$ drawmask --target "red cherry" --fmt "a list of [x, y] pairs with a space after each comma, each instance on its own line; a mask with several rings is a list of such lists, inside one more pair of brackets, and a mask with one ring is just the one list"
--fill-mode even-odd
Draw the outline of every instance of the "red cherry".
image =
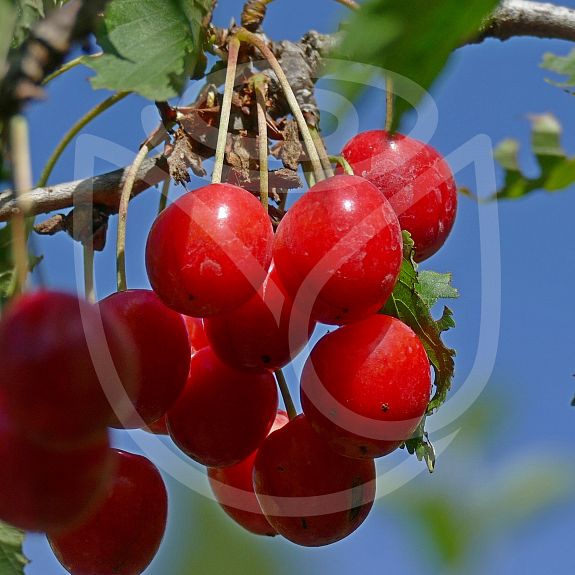
[[207, 337], [205, 333], [204, 324], [202, 319], [183, 315], [187, 330], [192, 354], [201, 349], [209, 345]]
[[181, 315], [166, 307], [152, 290], [132, 289], [112, 294], [100, 302], [100, 308], [118, 316], [129, 329], [137, 347], [140, 364], [140, 377], [138, 392], [130, 397], [134, 407], [128, 416], [114, 422], [114, 427], [138, 428], [155, 421], [162, 417], [175, 402], [185, 385], [189, 371], [190, 357], [190, 347], [186, 325]]
[[56, 449], [37, 444], [21, 433], [7, 415], [3, 403], [0, 407], [0, 519], [27, 531], [54, 531], [69, 527], [83, 520], [103, 498], [113, 475], [115, 459], [109, 447], [108, 438], [105, 431], [91, 443], [66, 449]]
[[256, 450], [269, 431], [275, 418], [278, 402], [276, 385], [272, 373], [266, 370], [249, 372], [233, 369], [219, 360], [207, 346], [192, 356], [190, 374], [185, 389], [167, 415], [167, 423], [170, 436], [182, 451], [201, 464], [212, 467], [223, 467], [237, 464]]
[[[276, 532], [266, 519], [262, 512], [254, 492], [252, 476], [254, 464], [257, 453], [256, 451], [238, 464], [223, 468], [208, 468], [208, 477], [214, 496], [225, 512], [235, 521], [250, 532], [260, 535], [274, 536]], [[286, 412], [279, 410], [271, 430], [270, 434], [287, 424], [289, 420]]]
[[151, 285], [166, 305], [184, 314], [196, 317], [206, 317], [229, 311], [242, 304], [252, 297], [265, 278], [270, 263], [273, 237], [272, 225], [261, 205], [253, 195], [241, 188], [227, 184], [211, 184], [181, 196], [158, 216], [149, 234], [146, 249], [146, 266]]
[[0, 323], [0, 351], [1, 379], [0, 383], [10, 415], [25, 432], [44, 443], [66, 445], [88, 441], [93, 437], [99, 438], [112, 419], [113, 412], [103, 386], [115, 408], [126, 415], [132, 407], [124, 401], [126, 391], [131, 396], [135, 392], [139, 375], [136, 348], [128, 330], [114, 314], [85, 302], [70, 294], [44, 291], [22, 296], [9, 309]]
[[364, 177], [374, 184], [387, 198], [398, 215], [401, 228], [410, 232], [416, 247], [416, 260], [422, 261], [434, 254], [444, 243], [452, 228], [456, 216], [457, 198], [456, 186], [450, 168], [442, 157], [434, 148], [419, 141], [400, 134], [390, 134], [383, 130], [371, 130], [359, 134], [350, 140], [343, 149], [342, 154], [352, 166], [356, 175]]
[[78, 527], [56, 535], [49, 535], [49, 542], [60, 563], [73, 575], [139, 575], [150, 564], [158, 549], [165, 530], [167, 515], [167, 493], [162, 479], [156, 467], [145, 457], [114, 449], [118, 464], [117, 473], [105, 499], [92, 516]]
[[380, 457], [392, 451], [409, 438], [420, 422], [429, 402], [431, 387], [430, 365], [424, 347], [414, 332], [399, 320], [385, 315], [377, 315], [366, 320], [344, 327], [326, 335], [315, 345], [303, 369], [301, 380], [301, 399], [304, 412], [315, 430], [338, 452], [349, 457], [366, 458]]
[[375, 466], [373, 460], [353, 460], [337, 454], [314, 432], [304, 415], [300, 415], [265, 440], [258, 451], [254, 467], [254, 486], [257, 498], [266, 517], [279, 534], [300, 545], [309, 546], [320, 546], [335, 542], [351, 534], [366, 518], [372, 506], [375, 496]]
[[206, 334], [212, 348], [220, 359], [231, 366], [243, 369], [267, 369], [274, 370], [288, 364], [301, 350], [309, 340], [316, 323], [293, 306], [293, 301], [284, 288], [273, 265], [269, 274], [255, 296], [242, 306], [229, 313], [204, 320]]
[[377, 189], [365, 179], [354, 176], [340, 175], [325, 180], [315, 185], [292, 206], [278, 227], [274, 249], [274, 262], [283, 283], [294, 298], [295, 305], [312, 314], [313, 319], [330, 324], [344, 324], [372, 315], [382, 307], [392, 291], [399, 273], [402, 256], [402, 238], [398, 220], [389, 203]]

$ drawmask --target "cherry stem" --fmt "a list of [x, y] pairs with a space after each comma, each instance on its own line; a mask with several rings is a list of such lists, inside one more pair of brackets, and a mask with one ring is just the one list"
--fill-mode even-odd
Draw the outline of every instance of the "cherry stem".
[[281, 393], [285, 408], [289, 418], [291, 420], [298, 416], [290, 393], [289, 388], [282, 369], [276, 369], [275, 372], [276, 380]]
[[130, 92], [118, 92], [105, 100], [98, 104], [87, 113], [73, 125], [60, 141], [48, 160], [40, 176], [37, 187], [45, 187], [55, 165], [68, 145], [77, 134], [90, 122], [102, 113], [130, 94]]
[[94, 286], [94, 251], [93, 238], [91, 238], [83, 244], [83, 263], [84, 285], [84, 296], [87, 301], [94, 304], [96, 300]]
[[254, 81], [254, 86], [256, 94], [258, 129], [259, 170], [260, 180], [260, 200], [267, 213], [268, 210], [269, 192], [268, 169], [268, 142], [266, 112], [266, 96], [267, 86], [265, 82], [261, 77], [257, 77]]
[[341, 166], [347, 175], [355, 175], [352, 167], [346, 159], [342, 156], [331, 156], [330, 154], [329, 158], [330, 162], [335, 163]]
[[360, 9], [360, 5], [354, 0], [335, 0], [339, 3], [353, 10], [358, 10]]
[[313, 126], [308, 124], [309, 129], [316, 148], [318, 152], [323, 169], [327, 177], [333, 177], [334, 173], [333, 169], [330, 162], [323, 140], [317, 128]]
[[385, 129], [387, 132], [391, 132], [393, 124], [394, 102], [393, 81], [389, 74], [386, 78], [386, 114]]
[[240, 40], [235, 37], [231, 37], [228, 44], [228, 51], [227, 66], [225, 84], [219, 124], [218, 135], [215, 156], [215, 161], [212, 176], [212, 183], [220, 183], [222, 175], [224, 161], [232, 99], [235, 81], [236, 70], [240, 44]]
[[103, 55], [103, 51], [99, 53], [90, 55], [83, 55], [72, 60], [64, 64], [58, 69], [44, 78], [41, 85], [46, 85], [51, 81], [68, 71], [76, 67], [81, 64], [85, 63], [87, 58], [90, 59], [94, 59], [99, 57]]
[[121, 193], [118, 212], [118, 222], [116, 252], [117, 288], [118, 291], [125, 291], [127, 287], [125, 251], [127, 220], [127, 215], [129, 203], [138, 171], [147, 154], [165, 140], [167, 136], [166, 128], [161, 123], [142, 145], [132, 164], [127, 171], [126, 178]]
[[236, 32], [236, 36], [242, 41], [247, 42], [257, 48], [265, 58], [276, 75], [294, 117], [297, 123], [303, 139], [317, 182], [325, 179], [324, 171], [311, 134], [298, 102], [286, 76], [284, 72], [272, 51], [260, 37], [243, 28], [239, 28]]
[[15, 115], [10, 120], [9, 126], [10, 140], [10, 152], [12, 167], [14, 193], [16, 198], [16, 204], [18, 208], [12, 219], [12, 257], [15, 266], [13, 288], [11, 295], [19, 293], [24, 289], [29, 268], [28, 247], [27, 249], [28, 234], [26, 222], [26, 215], [29, 205], [27, 194], [32, 188], [32, 173], [30, 153], [28, 124], [26, 118], [21, 115]]
[[162, 185], [160, 198], [158, 208], [158, 215], [166, 208], [169, 194], [169, 190], [172, 178], [168, 177], [163, 181]]

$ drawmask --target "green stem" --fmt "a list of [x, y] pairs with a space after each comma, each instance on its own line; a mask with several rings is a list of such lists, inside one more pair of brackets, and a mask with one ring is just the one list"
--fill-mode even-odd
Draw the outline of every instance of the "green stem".
[[65, 149], [74, 137], [90, 122], [99, 115], [119, 101], [129, 95], [129, 92], [118, 92], [97, 105], [93, 108], [72, 126], [68, 132], [64, 136], [50, 156], [41, 174], [37, 186], [41, 187], [45, 186], [55, 165]]
[[25, 287], [29, 267], [29, 263], [27, 243], [28, 235], [26, 223], [26, 214], [29, 208], [27, 194], [32, 188], [32, 174], [30, 152], [28, 123], [25, 117], [21, 115], [16, 115], [9, 120], [10, 148], [10, 153], [12, 165], [13, 183], [18, 209], [12, 219], [12, 255], [15, 268], [12, 295], [20, 293]]
[[297, 413], [284, 375], [282, 369], [277, 369], [275, 372], [277, 383], [281, 393], [285, 408], [288, 414], [289, 419], [291, 420], [297, 417]]
[[172, 178], [168, 177], [163, 181], [162, 185], [160, 198], [158, 208], [158, 214], [162, 212], [166, 208], [168, 199], [169, 192], [169, 188], [171, 183], [171, 179]]
[[265, 96], [266, 85], [263, 80], [257, 79], [254, 84], [256, 96], [258, 127], [259, 172], [260, 178], [260, 200], [265, 210], [268, 211], [269, 193], [268, 164], [268, 142], [266, 112], [266, 94]]
[[44, 78], [42, 82], [43, 86], [47, 84], [54, 79], [83, 63], [88, 59], [96, 58], [100, 57], [104, 53], [99, 53], [91, 55], [88, 56], [84, 55], [76, 58], [64, 64], [58, 69]]
[[91, 238], [85, 243], [83, 243], [83, 262], [84, 284], [84, 295], [86, 300], [91, 303], [95, 303], [96, 300], [94, 286], [94, 253], [93, 238]]
[[385, 129], [387, 132], [391, 132], [393, 125], [394, 102], [393, 81], [389, 75], [386, 78], [386, 116]]
[[326, 178], [311, 134], [298, 102], [286, 76], [275, 56], [265, 42], [258, 36], [242, 28], [237, 30], [236, 35], [241, 41], [245, 41], [256, 47], [263, 55], [276, 75], [301, 133], [317, 182]]
[[124, 185], [121, 193], [118, 214], [118, 222], [116, 252], [117, 286], [117, 291], [125, 291], [127, 288], [127, 282], [125, 252], [128, 207], [137, 173], [143, 161], [150, 150], [148, 144], [144, 144], [140, 149], [134, 161], [128, 171]]
[[310, 132], [321, 161], [322, 167], [327, 177], [333, 177], [334, 173], [333, 169], [330, 162], [323, 140], [319, 132], [315, 126], [308, 125]]
[[354, 173], [353, 169], [347, 160], [342, 156], [330, 156], [332, 155], [328, 156], [330, 162], [335, 163], [341, 166], [346, 174], [349, 175], [354, 175]]
[[222, 174], [225, 155], [225, 151], [233, 92], [234, 87], [237, 62], [239, 52], [240, 42], [238, 38], [233, 37], [229, 40], [228, 49], [228, 55], [226, 75], [223, 99], [222, 104], [216, 149], [214, 166], [212, 176], [212, 183], [220, 183]]

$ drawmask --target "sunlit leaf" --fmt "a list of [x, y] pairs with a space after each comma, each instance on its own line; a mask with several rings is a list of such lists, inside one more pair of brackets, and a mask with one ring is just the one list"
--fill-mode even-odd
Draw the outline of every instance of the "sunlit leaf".
[[3, 575], [24, 575], [24, 568], [28, 561], [24, 555], [22, 550], [22, 546], [24, 539], [24, 532], [16, 528], [0, 522], [0, 573]]

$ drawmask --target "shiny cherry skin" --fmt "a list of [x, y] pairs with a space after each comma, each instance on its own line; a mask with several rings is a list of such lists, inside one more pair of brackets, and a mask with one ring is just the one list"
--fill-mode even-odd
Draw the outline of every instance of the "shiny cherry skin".
[[267, 438], [258, 451], [254, 467], [254, 487], [257, 498], [267, 519], [280, 535], [299, 545], [308, 546], [322, 546], [341, 540], [355, 531], [368, 515], [375, 497], [375, 466], [373, 460], [356, 460], [344, 457], [332, 451], [329, 447], [312, 428], [304, 415], [300, 415]]
[[160, 419], [175, 402], [185, 385], [189, 371], [190, 357], [190, 346], [185, 322], [181, 315], [167, 307], [152, 290], [132, 289], [112, 294], [100, 302], [100, 308], [116, 314], [128, 328], [136, 345], [140, 364], [140, 377], [137, 393], [130, 397], [133, 404], [132, 413], [120, 420], [114, 421], [114, 427], [139, 428]]
[[[254, 492], [253, 483], [253, 469], [257, 451], [236, 465], [223, 468], [208, 468], [208, 474], [209, 482], [216, 499], [226, 513], [237, 523], [250, 532], [258, 535], [275, 536], [277, 532], [269, 523], [263, 514]], [[289, 420], [286, 412], [279, 410], [271, 430], [270, 434], [287, 424]]]
[[19, 298], [8, 310], [0, 323], [0, 388], [5, 397], [7, 408], [15, 422], [38, 441], [53, 445], [68, 445], [85, 442], [100, 436], [113, 419], [114, 413], [110, 401], [121, 414], [128, 414], [132, 407], [125, 399], [126, 391], [130, 396], [136, 392], [139, 373], [136, 347], [127, 327], [114, 314], [79, 299], [74, 295], [49, 291], [39, 291]]
[[145, 457], [114, 449], [118, 463], [116, 474], [104, 500], [90, 517], [79, 526], [58, 534], [49, 534], [49, 542], [60, 563], [73, 575], [140, 575], [155, 556], [164, 534], [167, 517], [167, 492], [160, 474], [156, 467]]
[[409, 231], [415, 244], [416, 260], [421, 261], [430, 257], [443, 245], [451, 230], [456, 216], [457, 200], [457, 191], [452, 172], [442, 156], [432, 147], [412, 138], [397, 133], [392, 135], [383, 130], [372, 130], [358, 134], [345, 145], [342, 154], [351, 165], [356, 175], [364, 177], [374, 184], [387, 198], [396, 212], [402, 229]]
[[201, 349], [209, 345], [209, 343], [205, 331], [204, 324], [202, 319], [183, 315], [186, 326], [188, 332], [189, 342], [192, 354]]
[[283, 286], [273, 264], [270, 272], [255, 296], [242, 306], [227, 314], [205, 319], [204, 324], [207, 337], [213, 350], [220, 359], [231, 366], [243, 369], [266, 369], [275, 370], [288, 364], [303, 348], [309, 340], [316, 323], [293, 305], [293, 301]]
[[151, 285], [166, 305], [181, 313], [195, 317], [208, 317], [232, 310], [250, 299], [264, 280], [270, 263], [273, 238], [272, 226], [267, 214], [254, 196], [241, 188], [228, 184], [210, 184], [181, 196], [160, 214], [155, 221], [149, 234], [146, 249], [146, 267]]
[[102, 432], [99, 438], [94, 438], [91, 443], [66, 449], [53, 448], [38, 444], [23, 434], [10, 419], [2, 403], [0, 410], [0, 519], [24, 530], [41, 532], [56, 531], [73, 526], [84, 519], [103, 499], [113, 475], [115, 460], [109, 447], [107, 432]]
[[373, 458], [382, 456], [392, 451], [409, 438], [420, 422], [429, 402], [431, 387], [430, 363], [423, 345], [415, 333], [401, 321], [385, 315], [378, 315], [327, 334], [315, 345], [303, 369], [301, 380], [301, 398], [303, 410], [314, 429], [329, 443], [331, 448], [345, 456], [357, 458]]
[[194, 460], [209, 467], [226, 467], [240, 462], [257, 449], [268, 433], [274, 421], [278, 403], [276, 383], [272, 373], [266, 370], [248, 372], [231, 368], [218, 359], [211, 348], [207, 347], [195, 353], [192, 357], [189, 377], [185, 389], [167, 415], [167, 425], [171, 438], [180, 449]]
[[402, 240], [400, 227], [396, 216], [389, 203], [377, 189], [365, 179], [356, 176], [340, 175], [322, 181], [311, 188], [290, 208], [278, 227], [274, 247], [274, 262], [283, 283], [294, 299], [295, 304], [317, 321], [329, 324], [346, 324], [376, 313], [385, 303], [392, 291], [399, 273], [402, 256]]

